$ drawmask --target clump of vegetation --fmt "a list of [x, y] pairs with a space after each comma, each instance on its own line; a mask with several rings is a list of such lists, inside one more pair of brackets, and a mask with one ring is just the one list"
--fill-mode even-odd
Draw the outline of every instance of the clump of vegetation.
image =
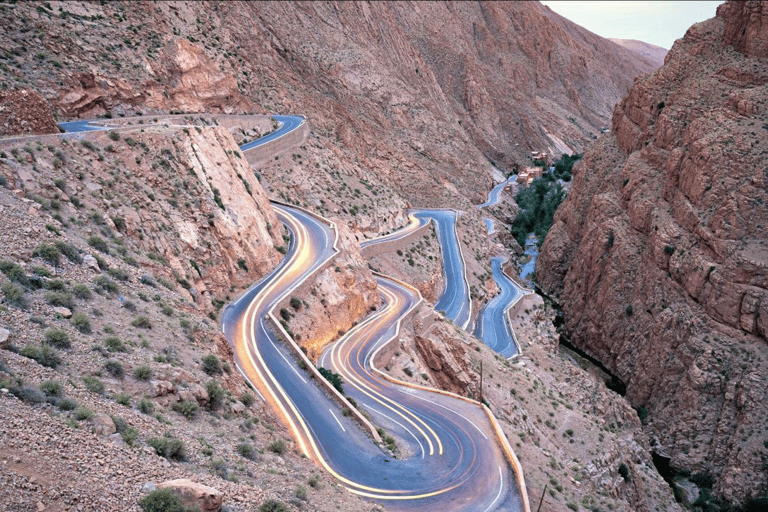
[[179, 439], [167, 436], [162, 438], [156, 437], [147, 439], [147, 444], [153, 448], [154, 448], [157, 454], [169, 460], [184, 461], [187, 459], [186, 449], [183, 441]]
[[138, 380], [147, 381], [151, 379], [153, 374], [152, 369], [147, 365], [142, 365], [134, 369], [134, 377]]
[[198, 403], [188, 400], [184, 400], [179, 402], [175, 402], [172, 406], [172, 409], [180, 414], [189, 420], [193, 419], [196, 415], [199, 409]]
[[194, 512], [198, 510], [196, 507], [188, 507], [184, 506], [179, 496], [173, 492], [171, 488], [157, 489], [151, 492], [139, 501], [139, 505], [143, 512]]
[[268, 447], [269, 450], [276, 454], [281, 455], [285, 452], [286, 448], [285, 442], [281, 440], [274, 440]]
[[149, 318], [143, 315], [140, 315], [134, 319], [131, 323], [132, 326], [139, 328], [152, 329], [152, 324]]
[[71, 347], [71, 342], [68, 335], [63, 329], [54, 328], [46, 331], [44, 335], [43, 344], [48, 345], [61, 349], [67, 349]]
[[215, 380], [211, 380], [207, 382], [205, 387], [209, 398], [208, 405], [209, 410], [215, 410], [220, 407], [223, 403], [224, 395], [225, 393], [223, 389]]
[[51, 397], [60, 397], [62, 394], [62, 386], [60, 382], [51, 380], [46, 380], [41, 383], [39, 387], [40, 391], [46, 396]]
[[92, 247], [101, 252], [109, 255], [109, 248], [107, 242], [98, 236], [93, 235], [88, 238], [88, 244]]
[[209, 375], [213, 376], [214, 375], [222, 374], [222, 368], [219, 360], [214, 354], [209, 354], [202, 359], [201, 366], [202, 370]]
[[97, 394], [103, 394], [105, 388], [103, 382], [95, 376], [90, 375], [88, 376], [84, 376], [82, 380], [86, 388], [90, 391]]
[[122, 365], [119, 361], [113, 360], [108, 360], [105, 364], [104, 368], [110, 375], [118, 379], [122, 379], [125, 373], [124, 369]]
[[26, 309], [28, 302], [24, 289], [9, 281], [2, 285], [1, 289], [7, 303], [21, 309]]
[[288, 507], [283, 503], [277, 500], [269, 499], [260, 505], [258, 511], [261, 512], [289, 512]]
[[109, 352], [126, 352], [127, 348], [125, 344], [117, 337], [112, 336], [108, 337], [104, 340], [104, 345]]
[[44, 243], [38, 245], [33, 252], [33, 257], [39, 257], [53, 266], [58, 266], [61, 258], [61, 254], [58, 248], [52, 245]]
[[631, 481], [631, 477], [628, 466], [624, 463], [622, 462], [619, 467], [618, 471], [620, 476], [624, 479], [625, 482], [629, 482]]
[[529, 233], [533, 232], [537, 238], [537, 246], [541, 246], [552, 223], [554, 214], [565, 197], [565, 192], [559, 183], [552, 184], [546, 178], [538, 178], [528, 187], [520, 191], [515, 197], [517, 204], [521, 207], [521, 211], [515, 219], [512, 225], [511, 232], [521, 247], [525, 247], [525, 241]]
[[254, 460], [256, 455], [256, 451], [253, 446], [247, 443], [242, 443], [237, 446], [237, 450], [238, 454], [245, 458], [250, 460]]
[[40, 348], [33, 345], [27, 345], [20, 351], [20, 355], [34, 360], [43, 366], [49, 367], [54, 369], [60, 365], [62, 361], [57, 351], [48, 345], [44, 345]]
[[319, 373], [327, 380], [331, 383], [336, 390], [343, 395], [344, 393], [342, 385], [343, 381], [340, 375], [330, 370], [322, 367], [318, 369]]
[[87, 316], [83, 313], [77, 313], [72, 316], [71, 321], [72, 325], [80, 332], [84, 334], [88, 334], [92, 332], [90, 321]]
[[579, 154], [569, 155], [564, 155], [555, 163], [554, 170], [554, 177], [557, 179], [561, 179], [565, 182], [569, 182], [572, 177], [572, 171], [573, 165], [583, 156]]

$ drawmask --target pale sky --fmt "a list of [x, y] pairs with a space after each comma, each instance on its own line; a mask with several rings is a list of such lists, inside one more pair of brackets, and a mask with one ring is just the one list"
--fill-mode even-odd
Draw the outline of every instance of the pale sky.
[[683, 37], [688, 28], [695, 23], [714, 17], [717, 8], [724, 0], [712, 1], [568, 1], [546, 0], [540, 2], [560, 15], [596, 34], [606, 38], [634, 39], [660, 46], [669, 50], [676, 39]]

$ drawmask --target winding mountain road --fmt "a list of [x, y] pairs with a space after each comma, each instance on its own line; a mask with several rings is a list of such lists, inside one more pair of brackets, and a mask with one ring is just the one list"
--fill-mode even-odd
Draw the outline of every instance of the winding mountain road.
[[435, 305], [436, 310], [445, 312], [445, 316], [450, 319], [462, 329], [467, 330], [472, 319], [472, 301], [466, 274], [464, 258], [460, 247], [456, 230], [457, 214], [456, 210], [413, 210], [413, 214], [416, 218], [433, 221], [442, 253], [445, 289]]

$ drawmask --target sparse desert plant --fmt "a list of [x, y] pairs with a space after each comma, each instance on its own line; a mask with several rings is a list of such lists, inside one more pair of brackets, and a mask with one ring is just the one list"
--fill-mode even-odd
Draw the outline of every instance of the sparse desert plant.
[[246, 392], [245, 394], [244, 392], [240, 399], [243, 404], [247, 407], [249, 407], [253, 404], [255, 400], [253, 396], [250, 394]]
[[30, 358], [36, 361], [41, 365], [55, 369], [61, 363], [61, 359], [55, 349], [47, 345], [44, 345], [40, 348], [33, 345], [27, 345], [20, 351], [20, 355]]
[[134, 377], [138, 380], [147, 381], [151, 379], [153, 374], [152, 369], [147, 365], [142, 365], [134, 369]]
[[80, 254], [80, 250], [75, 246], [71, 244], [61, 241], [55, 241], [54, 244], [56, 248], [62, 254], [71, 262], [77, 264], [81, 264], [83, 260]]
[[119, 361], [113, 360], [108, 360], [105, 364], [104, 368], [110, 375], [118, 379], [122, 379], [125, 373], [122, 365]]
[[109, 352], [126, 352], [127, 348], [125, 344], [118, 337], [112, 336], [104, 339], [104, 345]]
[[127, 393], [121, 393], [114, 396], [115, 400], [118, 404], [128, 407], [132, 406], [131, 405], [131, 395]]
[[90, 321], [87, 316], [83, 313], [77, 313], [72, 316], [71, 321], [72, 325], [80, 332], [84, 334], [88, 334], [92, 332]]
[[28, 303], [26, 295], [23, 289], [10, 281], [3, 284], [1, 289], [7, 303], [12, 305], [20, 309], [26, 309]]
[[253, 446], [247, 443], [242, 443], [237, 446], [237, 450], [238, 454], [247, 459], [251, 460], [255, 459], [256, 451]]
[[95, 280], [95, 288], [97, 292], [104, 292], [108, 293], [115, 294], [119, 293], [119, 286], [112, 280], [105, 276], [98, 276]]
[[53, 245], [43, 243], [38, 245], [33, 252], [33, 256], [39, 257], [50, 264], [54, 266], [58, 266], [61, 258], [61, 254], [58, 248]]
[[78, 406], [74, 412], [74, 418], [79, 421], [88, 420], [94, 416], [94, 412], [90, 409], [84, 406]]
[[88, 244], [95, 249], [105, 254], [109, 254], [109, 248], [107, 242], [98, 236], [96, 235], [92, 235], [87, 240]]
[[618, 472], [625, 482], [629, 482], [631, 481], [631, 477], [628, 466], [624, 463], [622, 462], [619, 467]]
[[139, 328], [148, 329], [152, 329], [152, 324], [150, 319], [147, 316], [141, 315], [134, 319], [131, 323], [132, 326]]
[[64, 411], [68, 411], [75, 410], [78, 406], [77, 402], [72, 399], [68, 398], [63, 398], [57, 402], [57, 406], [60, 410]]
[[45, 294], [45, 299], [48, 304], [55, 307], [63, 307], [72, 310], [75, 306], [74, 300], [72, 294], [68, 292], [58, 291], [53, 291]]
[[258, 509], [259, 512], [289, 512], [289, 508], [283, 503], [277, 500], [270, 499], [261, 504]]
[[103, 394], [105, 388], [103, 382], [95, 376], [89, 375], [82, 378], [82, 380], [86, 388], [90, 391], [97, 394]]
[[159, 438], [156, 437], [147, 439], [147, 444], [153, 448], [154, 448], [157, 454], [169, 460], [184, 461], [187, 457], [185, 446], [183, 441], [179, 439], [171, 437], [165, 437]]
[[148, 494], [139, 501], [142, 512], [192, 512], [197, 509], [191, 509], [183, 505], [180, 497], [169, 488], [161, 488], [153, 491]]
[[62, 393], [62, 386], [60, 382], [51, 380], [48, 380], [41, 382], [39, 387], [41, 392], [46, 396], [51, 397], [60, 397]]
[[184, 401], [176, 402], [172, 405], [172, 409], [180, 414], [189, 420], [193, 419], [196, 415], [198, 411], [199, 407], [197, 403], [192, 401], [186, 400], [182, 400]]
[[201, 366], [202, 370], [206, 373], [211, 376], [221, 374], [222, 370], [219, 359], [213, 354], [210, 354], [202, 358]]
[[151, 414], [154, 410], [154, 403], [149, 399], [145, 398], [140, 401], [138, 405], [139, 411], [145, 414]]
[[280, 455], [284, 453], [286, 449], [286, 443], [282, 440], [276, 440], [269, 444], [268, 449], [274, 453]]
[[80, 299], [87, 300], [91, 299], [92, 293], [88, 286], [79, 282], [78, 284], [74, 285], [72, 289], [72, 292], [74, 296]]
[[209, 397], [208, 406], [209, 410], [215, 410], [221, 406], [223, 402], [224, 396], [224, 390], [215, 380], [211, 380], [207, 382], [205, 387]]
[[61, 329], [54, 328], [46, 331], [44, 335], [43, 344], [49, 345], [61, 349], [67, 349], [71, 347], [71, 343], [69, 337], [67, 333]]

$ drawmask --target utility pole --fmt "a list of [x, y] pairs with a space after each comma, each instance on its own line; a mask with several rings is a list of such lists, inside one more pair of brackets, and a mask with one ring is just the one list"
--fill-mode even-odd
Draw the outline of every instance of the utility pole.
[[537, 512], [540, 512], [543, 503], [543, 499], [544, 499], [548, 484], [545, 484], [545, 486], [541, 497], [539, 506], [537, 510]]
[[482, 404], [483, 400], [483, 362], [481, 358], [480, 363], [480, 387], [479, 391], [480, 401]]

